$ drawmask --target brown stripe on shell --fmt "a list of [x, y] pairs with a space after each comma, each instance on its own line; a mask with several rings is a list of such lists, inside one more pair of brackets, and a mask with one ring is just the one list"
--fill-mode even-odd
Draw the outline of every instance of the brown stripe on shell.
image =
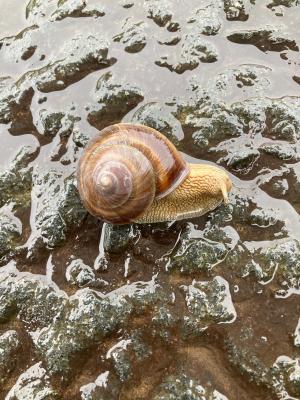
[[160, 198], [164, 197], [175, 189], [186, 177], [189, 173], [189, 169], [188, 165], [177, 150], [175, 146], [162, 134], [154, 129], [143, 125], [125, 123], [121, 123], [107, 127], [102, 130], [97, 138], [92, 141], [102, 145], [127, 143], [143, 152], [152, 164], [155, 172], [156, 180], [156, 198]]
[[[94, 145], [84, 154], [80, 162], [78, 174], [78, 188], [84, 204], [91, 214], [103, 220], [113, 223], [128, 223], [139, 216], [152, 204], [155, 194], [155, 180], [152, 165], [140, 151], [124, 145], [98, 147]], [[113, 204], [113, 198], [108, 200], [97, 192], [94, 178], [93, 180], [95, 167], [99, 168], [99, 162], [101, 166], [102, 159], [105, 165], [109, 159], [122, 162], [132, 174], [132, 191], [129, 195], [128, 200], [120, 206]]]

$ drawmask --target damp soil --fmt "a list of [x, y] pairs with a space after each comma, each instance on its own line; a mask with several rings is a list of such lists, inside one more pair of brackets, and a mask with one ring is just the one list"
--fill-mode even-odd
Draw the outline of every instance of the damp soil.
[[[0, 373], [8, 365], [13, 365], [0, 381], [0, 399], [123, 399], [202, 399], [257, 400], [300, 399], [300, 204], [300, 66], [299, 45], [300, 3], [296, 1], [247, 0], [193, 1], [61, 1], [10, 0], [1, 4], [0, 39], [0, 146], [1, 214], [13, 213], [23, 228], [19, 236], [4, 236], [4, 249], [0, 259], [0, 276], [5, 277], [13, 271], [16, 281], [42, 282], [53, 293], [68, 300], [57, 300], [59, 312], [45, 322], [40, 315], [49, 297], [41, 299], [42, 289], [34, 289], [29, 300], [24, 293], [15, 295], [9, 314], [0, 314], [0, 336], [10, 330], [16, 331], [20, 342], [19, 354], [0, 361]], [[75, 173], [79, 158], [87, 141], [105, 126], [121, 121], [143, 123], [161, 130], [178, 148], [188, 161], [217, 164], [228, 171], [234, 183], [231, 212], [225, 206], [199, 218], [166, 224], [134, 226], [135, 234], [117, 230], [116, 244], [106, 232], [110, 227], [85, 212], [77, 198]], [[132, 283], [154, 281], [171, 300], [165, 300], [161, 294], [152, 301], [142, 293], [131, 307], [126, 321], [112, 308], [110, 319], [121, 320], [106, 331], [100, 323], [89, 337], [96, 316], [80, 314], [80, 304], [71, 318], [72, 301], [88, 294], [101, 299], [117, 290], [115, 302], [131, 297]], [[204, 289], [197, 302], [207, 310], [199, 315], [190, 310], [183, 289], [201, 281], [210, 286], [216, 276], [228, 283], [224, 304], [218, 303], [217, 290], [209, 297]], [[94, 274], [94, 278], [82, 286], [67, 279], [66, 270], [74, 259]], [[44, 376], [33, 393], [24, 376], [37, 363]], [[66, 347], [68, 364], [63, 364], [64, 349], [57, 344], [71, 329], [72, 324], [76, 326], [72, 345]], [[11, 290], [5, 280], [0, 285], [0, 302], [6, 303]], [[29, 149], [25, 161], [13, 169], [17, 154], [24, 148]], [[112, 349], [123, 340], [132, 343], [117, 354]], [[291, 361], [288, 368], [278, 364], [279, 356]], [[233, 306], [236, 317], [227, 320], [224, 316]], [[159, 323], [157, 315], [166, 311], [171, 323], [166, 316]], [[184, 387], [184, 379], [195, 382], [195, 386]], [[294, 242], [298, 253], [285, 244]], [[213, 258], [222, 245], [225, 252]], [[106, 373], [106, 384], [98, 378]], [[44, 331], [53, 339], [41, 338]], [[70, 177], [74, 185], [66, 186]]]

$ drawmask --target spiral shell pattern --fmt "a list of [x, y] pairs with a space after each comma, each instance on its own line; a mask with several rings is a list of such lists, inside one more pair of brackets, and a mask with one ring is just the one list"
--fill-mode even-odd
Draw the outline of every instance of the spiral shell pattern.
[[103, 129], [98, 135], [89, 142], [80, 160], [78, 170], [78, 189], [84, 205], [91, 214], [105, 221], [117, 224], [129, 223], [136, 219], [150, 207], [154, 200], [164, 197], [175, 189], [185, 179], [189, 172], [188, 165], [175, 148], [163, 135], [151, 128], [142, 125], [128, 124], [116, 124]]

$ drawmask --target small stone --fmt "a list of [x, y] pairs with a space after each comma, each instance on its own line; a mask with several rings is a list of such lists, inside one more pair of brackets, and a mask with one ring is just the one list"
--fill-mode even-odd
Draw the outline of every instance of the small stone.
[[205, 35], [216, 35], [219, 31], [222, 25], [221, 18], [221, 1], [216, 1], [209, 2], [206, 6], [202, 8], [198, 8], [190, 18], [187, 22], [193, 24], [193, 28], [197, 30], [201, 33]]
[[91, 105], [91, 111], [88, 115], [88, 122], [100, 130], [108, 125], [119, 122], [123, 117], [126, 114], [132, 109], [136, 107], [143, 99], [143, 95], [140, 89], [137, 87], [124, 82], [116, 82], [110, 72], [108, 72], [100, 77], [97, 83], [94, 96], [97, 103], [97, 105]]
[[139, 363], [145, 360], [151, 356], [151, 350], [146, 344], [142, 342], [138, 334], [134, 334], [131, 338], [127, 339], [123, 339], [120, 341], [109, 350], [106, 357], [108, 359], [112, 359], [113, 364], [117, 374], [121, 382], [127, 381], [133, 377], [134, 371], [138, 367]]
[[11, 373], [14, 369], [18, 359], [18, 352], [21, 346], [20, 339], [17, 332], [13, 330], [9, 330], [4, 333], [0, 336], [0, 384], [2, 385], [7, 379]]
[[189, 376], [183, 373], [176, 376], [173, 375], [167, 376], [163, 383], [157, 388], [156, 393], [153, 398], [153, 400], [228, 400], [227, 397], [210, 387], [206, 389], [200, 384]]
[[31, 236], [28, 242], [29, 251], [33, 252], [38, 240], [42, 241], [47, 247], [52, 248], [62, 243], [66, 238], [66, 234], [72, 227], [79, 226], [86, 214], [86, 211], [82, 205], [76, 185], [76, 178], [74, 175], [64, 178], [62, 172], [52, 169], [48, 171], [36, 168], [33, 177], [34, 182], [33, 189], [33, 196], [32, 201], [35, 205], [35, 213], [33, 219], [34, 228]]
[[244, 21], [248, 20], [249, 15], [246, 10], [247, 10], [248, 0], [224, 0], [224, 10], [226, 14], [226, 18], [230, 21]]
[[10, 207], [5, 206], [0, 209], [0, 257], [4, 256], [6, 253], [15, 248], [21, 236], [22, 232], [22, 224], [20, 220], [12, 213]]
[[168, 265], [168, 269], [179, 269], [182, 274], [190, 274], [201, 271], [208, 272], [225, 258], [228, 250], [223, 243], [212, 242], [202, 239], [192, 239], [188, 240], [184, 240], [174, 255], [171, 256], [170, 264]]
[[185, 337], [196, 336], [200, 335], [210, 324], [221, 323], [226, 323], [233, 322], [236, 318], [236, 312], [231, 299], [228, 282], [217, 275], [212, 281], [205, 282], [195, 281], [190, 285], [181, 287], [186, 294], [185, 299], [187, 308], [189, 313], [183, 316], [183, 334]]
[[74, 18], [85, 17], [101, 17], [105, 15], [104, 8], [100, 4], [96, 4], [90, 5], [89, 2], [80, 0], [59, 0], [57, 4], [57, 8], [55, 12], [51, 16], [51, 20], [61, 20], [68, 17]]
[[38, 118], [36, 122], [36, 126], [41, 134], [52, 137], [58, 134], [62, 137], [69, 136], [73, 131], [75, 123], [81, 119], [78, 117], [76, 117], [71, 114], [62, 112], [56, 112], [51, 110], [43, 109], [39, 113]]
[[162, 133], [177, 147], [179, 146], [179, 141], [183, 139], [184, 133], [183, 135], [182, 129], [179, 122], [172, 114], [168, 108], [162, 106], [157, 103], [151, 102], [153, 103], [148, 103], [139, 108], [134, 114], [132, 118], [132, 123], [139, 123], [153, 128]]
[[145, 8], [147, 9], [148, 13], [148, 18], [152, 19], [158, 26], [162, 27], [166, 26], [167, 23], [171, 21], [173, 15], [171, 11], [171, 3], [167, 0], [146, 0], [145, 3]]
[[66, 270], [66, 278], [68, 282], [74, 285], [74, 284], [80, 287], [86, 286], [87, 285], [94, 281], [95, 281], [95, 275], [92, 269], [92, 268], [85, 264], [84, 263], [81, 259], [76, 259], [71, 262], [68, 266]]
[[120, 383], [118, 379], [109, 371], [107, 371], [102, 373], [98, 376], [94, 382], [89, 383], [85, 385], [80, 388], [81, 398], [83, 400], [97, 400], [101, 399], [110, 400], [114, 400], [119, 397], [120, 387]]
[[50, 92], [64, 89], [73, 83], [78, 81], [90, 73], [112, 65], [116, 60], [107, 58], [108, 54], [108, 44], [102, 34], [96, 35], [87, 34], [89, 35], [77, 35], [70, 41], [65, 43], [65, 49], [61, 49], [61, 53], [63, 53], [64, 57], [38, 70], [31, 71], [22, 78], [24, 82], [31, 85], [34, 83], [40, 92]]
[[31, 195], [32, 175], [32, 168], [28, 166], [31, 160], [34, 156], [37, 149], [35, 146], [23, 146], [6, 169], [0, 171], [0, 206], [3, 206], [12, 202], [17, 206], [26, 206], [29, 204]]
[[124, 252], [131, 244], [136, 243], [140, 235], [138, 228], [134, 225], [118, 225], [106, 224], [104, 232], [104, 250], [112, 254], [116, 254]]
[[286, 393], [291, 397], [295, 398], [300, 396], [300, 359], [298, 358], [293, 359], [289, 357], [285, 356], [278, 357], [273, 366], [272, 370], [275, 390], [279, 396], [281, 396]]
[[141, 22], [133, 24], [130, 20], [127, 19], [122, 28], [122, 33], [121, 33], [114, 37], [114, 41], [124, 44], [124, 49], [129, 53], [136, 53], [141, 51], [146, 45], [145, 23]]
[[51, 386], [50, 381], [45, 369], [41, 367], [43, 366], [41, 362], [36, 364], [31, 367], [26, 371], [20, 375], [16, 383], [9, 392], [6, 397], [7, 400], [58, 400], [59, 397], [55, 390]]
[[292, 38], [286, 32], [286, 28], [282, 26], [274, 26], [269, 25], [253, 30], [243, 30], [229, 34], [227, 37], [230, 41], [237, 43], [246, 44], [251, 44], [255, 46], [260, 50], [265, 52], [268, 51], [274, 51], [279, 52], [289, 49], [295, 51], [299, 51], [296, 41]]
[[255, 226], [264, 227], [268, 227], [276, 224], [278, 221], [277, 217], [275, 212], [272, 213], [272, 211], [255, 208], [250, 215], [250, 224]]
[[192, 70], [198, 67], [200, 62], [207, 63], [211, 63], [217, 61], [218, 55], [217, 51], [213, 44], [204, 40], [201, 36], [192, 33], [185, 35], [180, 43], [180, 48], [179, 53], [177, 49], [176, 54], [172, 55], [163, 56], [158, 60], [154, 62], [161, 67], [166, 67], [171, 71], [175, 71], [176, 73], [181, 74], [188, 70]]

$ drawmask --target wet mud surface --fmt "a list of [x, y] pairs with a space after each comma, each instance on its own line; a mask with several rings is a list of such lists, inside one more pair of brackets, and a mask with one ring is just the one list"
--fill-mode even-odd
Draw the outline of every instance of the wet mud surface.
[[[300, 4], [298, 0], [205, 0], [201, 1], [139, 0], [104, 1], [80, 0], [1, 1], [0, 48], [0, 398], [11, 400], [63, 399], [102, 400], [126, 399], [173, 400], [285, 400], [300, 399], [300, 66], [299, 47]], [[144, 123], [164, 133], [189, 161], [217, 164], [229, 172], [234, 184], [229, 203], [200, 218], [165, 224], [114, 227], [104, 224], [87, 214], [78, 196], [75, 174], [79, 158], [87, 141], [105, 126], [119, 121]]]

